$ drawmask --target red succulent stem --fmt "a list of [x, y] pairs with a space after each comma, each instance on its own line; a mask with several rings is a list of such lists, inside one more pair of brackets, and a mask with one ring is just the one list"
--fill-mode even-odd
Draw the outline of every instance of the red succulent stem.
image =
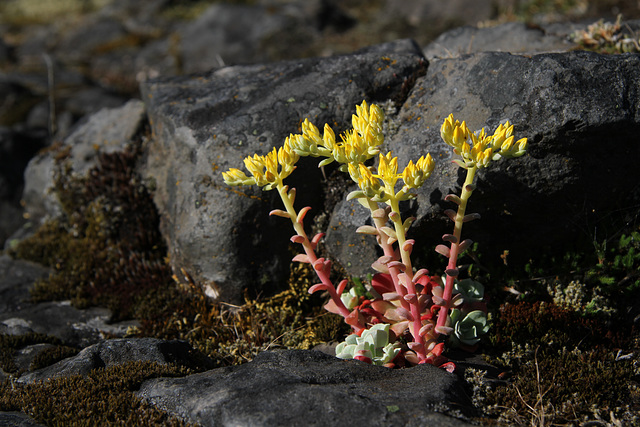
[[[402, 262], [404, 265], [404, 273], [406, 276], [406, 282], [402, 288], [406, 287], [400, 303], [409, 302], [410, 312], [412, 317], [410, 330], [413, 337], [413, 341], [416, 345], [412, 348], [416, 353], [420, 361], [426, 360], [426, 349], [424, 344], [424, 340], [420, 333], [422, 326], [420, 303], [418, 297], [414, 281], [414, 277], [413, 268], [410, 256], [412, 245], [405, 245], [405, 243], [412, 243], [406, 241], [406, 231], [400, 215], [399, 201], [394, 197], [389, 200], [392, 210], [395, 214], [391, 221], [393, 221]], [[413, 295], [412, 301], [406, 301], [404, 296]]]
[[[379, 235], [378, 242], [379, 246], [383, 249], [383, 254], [393, 260], [397, 260], [398, 258], [392, 244], [388, 243], [381, 228], [385, 226], [388, 219], [386, 216], [382, 218], [374, 216], [373, 214], [378, 208], [377, 203], [369, 199], [366, 199], [368, 203], [372, 218]], [[401, 300], [400, 300], [402, 307], [410, 311], [409, 303], [402, 298], [407, 294], [407, 290], [400, 282], [398, 276], [402, 272], [398, 266], [389, 266], [388, 268], [396, 293], [401, 296]]]
[[[293, 203], [295, 199], [295, 189], [290, 190], [280, 182], [277, 186], [278, 192], [285, 206], [286, 212], [278, 211], [272, 211], [276, 215], [289, 217], [293, 225], [296, 235], [292, 239], [293, 242], [302, 244], [307, 258], [306, 262], [313, 266], [316, 273], [322, 284], [322, 288], [328, 292], [331, 298], [337, 307], [341, 315], [346, 319], [352, 312], [345, 306], [337, 292], [330, 278], [331, 262], [322, 258], [318, 258], [315, 252], [315, 247], [320, 235], [311, 242], [308, 237], [304, 229], [303, 222], [305, 215], [312, 208], [308, 207], [303, 208], [300, 212], [296, 212]], [[358, 333], [366, 327], [357, 321], [355, 325], [351, 325], [355, 332]]]
[[453, 200], [458, 204], [458, 209], [454, 221], [455, 222], [453, 235], [446, 235], [444, 239], [451, 243], [448, 265], [446, 271], [446, 279], [445, 286], [442, 297], [444, 301], [438, 314], [438, 319], [436, 328], [440, 328], [446, 325], [447, 320], [451, 306], [452, 295], [455, 279], [458, 274], [457, 262], [461, 240], [461, 234], [468, 200], [475, 188], [473, 184], [477, 167], [476, 165], [467, 169], [466, 179], [463, 185], [460, 197]]

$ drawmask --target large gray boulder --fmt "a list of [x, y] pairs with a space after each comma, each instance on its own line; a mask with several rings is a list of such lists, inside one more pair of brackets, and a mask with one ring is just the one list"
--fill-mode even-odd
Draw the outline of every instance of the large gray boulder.
[[[640, 158], [640, 144], [637, 136], [640, 129], [639, 95], [640, 79], [640, 54], [604, 55], [587, 52], [544, 54], [529, 57], [494, 52], [431, 60], [426, 76], [417, 81], [397, 117], [397, 131], [387, 136], [387, 148], [397, 155], [402, 168], [410, 160], [430, 152], [437, 162], [435, 171], [420, 191], [416, 200], [405, 205], [406, 213], [419, 218], [410, 231], [417, 242], [417, 255], [431, 253], [443, 234], [452, 232], [452, 225], [441, 212], [455, 206], [442, 200], [450, 192], [458, 193], [464, 177], [452, 161], [452, 150], [440, 139], [439, 130], [444, 119], [451, 113], [474, 130], [487, 126], [492, 132], [502, 120], [508, 119], [514, 124], [517, 137], [528, 137], [530, 145], [527, 154], [519, 159], [502, 160], [477, 174], [478, 188], [471, 198], [468, 212], [479, 212], [483, 219], [465, 225], [463, 235], [479, 243], [488, 260], [503, 261], [497, 256], [505, 250], [510, 250], [509, 260], [527, 260], [533, 250], [538, 254], [565, 251], [614, 234], [619, 226], [634, 218], [640, 193], [634, 173]], [[348, 267], [351, 259], [371, 259], [373, 253], [354, 232], [361, 223], [357, 204], [342, 203], [333, 214], [332, 222], [343, 226], [340, 232], [330, 226], [327, 238], [327, 250], [332, 251], [336, 241], [349, 248], [348, 260], [339, 249], [334, 253], [342, 265]], [[347, 270], [353, 275], [364, 275], [367, 271], [365, 262]]]
[[[154, 80], [141, 87], [154, 133], [153, 145], [149, 146], [145, 174], [156, 182], [154, 199], [162, 217], [161, 228], [168, 243], [172, 266], [184, 269], [213, 296], [238, 302], [249, 285], [254, 291], [275, 284], [282, 284], [291, 258], [288, 238], [292, 233], [291, 224], [281, 218], [268, 218], [268, 211], [282, 206], [276, 192], [263, 192], [257, 188], [229, 188], [223, 182], [221, 173], [231, 167], [242, 168], [242, 158], [255, 153], [263, 154], [282, 144], [286, 136], [299, 131], [300, 124], [306, 117], [319, 124], [330, 123], [339, 131], [348, 129], [356, 105], [366, 99], [380, 102], [401, 97], [407, 81], [413, 81], [424, 69], [425, 63], [418, 47], [406, 39], [344, 56], [277, 63], [267, 65], [230, 67], [199, 75]], [[298, 189], [297, 207], [308, 205], [320, 207], [322, 176], [314, 159], [302, 159], [298, 171], [290, 177], [288, 184]]]
[[185, 420], [205, 426], [283, 426], [294, 425], [331, 426], [348, 424], [375, 426], [461, 426], [472, 425], [460, 420], [473, 414], [466, 411], [471, 407], [458, 376], [431, 365], [420, 365], [411, 369], [393, 370], [352, 360], [344, 361], [317, 351], [291, 350], [263, 352], [252, 361], [244, 365], [217, 369], [181, 378], [159, 378], [144, 382], [138, 395], [164, 410]]

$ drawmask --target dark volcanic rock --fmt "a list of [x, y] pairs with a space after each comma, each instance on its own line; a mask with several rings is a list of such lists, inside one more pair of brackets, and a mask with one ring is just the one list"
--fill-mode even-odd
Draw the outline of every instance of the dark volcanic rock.
[[45, 278], [50, 274], [50, 269], [41, 266], [27, 261], [15, 260], [6, 255], [0, 255], [0, 316], [7, 312], [18, 311], [28, 305], [27, 301], [29, 297], [28, 290], [37, 279]]
[[541, 28], [532, 28], [521, 22], [514, 22], [487, 28], [480, 28], [469, 26], [461, 27], [445, 32], [424, 48], [423, 52], [427, 58], [449, 58], [471, 53], [495, 51], [516, 54], [530, 54], [546, 52], [563, 52], [576, 47], [574, 43], [569, 42], [566, 36], [557, 35], [546, 31]]
[[[442, 201], [447, 193], [458, 192], [464, 178], [451, 161], [453, 151], [440, 139], [439, 130], [444, 119], [451, 113], [474, 129], [486, 126], [492, 131], [505, 118], [514, 124], [517, 137], [528, 137], [530, 145], [527, 155], [517, 159], [502, 160], [478, 174], [478, 188], [470, 200], [470, 212], [479, 212], [483, 218], [464, 227], [463, 235], [480, 243], [483, 251], [496, 256], [504, 250], [509, 250], [511, 259], [530, 257], [531, 248], [555, 247], [561, 250], [571, 249], [573, 244], [592, 242], [595, 232], [602, 236], [615, 232], [615, 227], [628, 221], [635, 214], [640, 192], [635, 179], [629, 179], [640, 157], [640, 147], [637, 136], [640, 129], [639, 95], [640, 81], [640, 54], [604, 55], [586, 52], [572, 52], [560, 54], [544, 54], [531, 57], [517, 56], [506, 53], [482, 53], [432, 61], [425, 77], [417, 82], [397, 118], [397, 133], [388, 136], [386, 145], [399, 159], [400, 168], [429, 151], [436, 160], [436, 169], [415, 200], [405, 205], [407, 213], [419, 218], [410, 231], [423, 251], [431, 251], [443, 233], [451, 233], [450, 223], [443, 220], [442, 210], [453, 207]], [[362, 223], [354, 222], [351, 207], [342, 204], [332, 219], [353, 231]], [[352, 257], [358, 258], [361, 238], [350, 232], [340, 234], [342, 245], [352, 245]], [[351, 274], [363, 275], [364, 271], [349, 270]], [[370, 257], [370, 251], [365, 249], [361, 256]], [[346, 266], [350, 259], [338, 258]], [[326, 239], [333, 239], [330, 229]]]
[[204, 426], [222, 426], [241, 425], [262, 426], [311, 425], [326, 426], [341, 425], [346, 422], [356, 425], [383, 426], [464, 426], [470, 424], [444, 414], [465, 417], [461, 409], [470, 405], [457, 376], [430, 365], [421, 365], [410, 369], [392, 370], [355, 361], [344, 361], [320, 352], [319, 351], [274, 351], [261, 353], [251, 362], [240, 366], [218, 369], [181, 378], [161, 378], [148, 381], [143, 384], [139, 393], [141, 397], [167, 411]]
[[[263, 192], [255, 188], [231, 189], [223, 183], [221, 173], [231, 167], [242, 167], [242, 158], [255, 153], [265, 154], [292, 132], [298, 132], [300, 123], [307, 117], [320, 124], [327, 122], [335, 125], [337, 132], [346, 129], [356, 105], [364, 99], [383, 101], [401, 96], [405, 79], [414, 78], [426, 66], [418, 48], [411, 41], [399, 41], [350, 55], [255, 66], [230, 67], [200, 75], [157, 80], [142, 86], [143, 97], [147, 105], [156, 140], [149, 150], [147, 175], [154, 178], [156, 186], [155, 201], [163, 218], [162, 230], [169, 243], [173, 266], [185, 268], [199, 283], [207, 284], [211, 296], [219, 288], [224, 299], [238, 301], [242, 296], [243, 288], [281, 282], [291, 256], [287, 248], [291, 225], [280, 219], [269, 218], [267, 213], [281, 204], [275, 192]], [[290, 177], [289, 185], [298, 188], [298, 206], [321, 206], [319, 199], [321, 176], [313, 159], [304, 160], [296, 173]]]
[[87, 117], [77, 125], [68, 137], [64, 140], [62, 148], [41, 153], [30, 160], [25, 173], [25, 186], [23, 194], [23, 198], [25, 209], [33, 221], [37, 222], [47, 217], [55, 217], [61, 214], [62, 209], [57, 196], [53, 191], [56, 166], [56, 158], [66, 147], [69, 151], [67, 159], [70, 167], [70, 172], [84, 177], [90, 168], [96, 165], [100, 153], [111, 153], [124, 150], [126, 146], [132, 142], [132, 138], [140, 131], [146, 117], [144, 104], [138, 100], [131, 100], [119, 108], [105, 108]]
[[23, 427], [33, 427], [42, 426], [26, 414], [19, 412], [0, 412], [0, 426]]
[[68, 358], [42, 369], [28, 373], [20, 377], [18, 381], [28, 383], [54, 378], [65, 377], [75, 375], [85, 375], [94, 369], [114, 366], [128, 362], [139, 361], [148, 361], [162, 364], [175, 363], [190, 366], [199, 363], [194, 356], [194, 350], [187, 342], [177, 340], [169, 341], [152, 338], [140, 338], [138, 339], [116, 339], [106, 340], [83, 349], [80, 353], [73, 357]]

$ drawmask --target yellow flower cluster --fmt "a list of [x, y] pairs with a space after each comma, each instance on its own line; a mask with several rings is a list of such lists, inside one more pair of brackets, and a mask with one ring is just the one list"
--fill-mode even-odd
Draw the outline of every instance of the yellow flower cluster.
[[326, 157], [318, 166], [323, 166], [335, 161], [341, 164], [341, 170], [346, 171], [350, 163], [358, 164], [364, 162], [379, 153], [379, 146], [383, 143], [382, 122], [384, 118], [384, 112], [376, 104], [368, 105], [365, 100], [361, 105], [356, 106], [356, 114], [352, 116], [352, 123], [353, 129], [344, 133], [341, 137], [342, 142], [336, 142], [335, 135], [329, 125], [325, 123], [323, 136], [321, 138], [318, 128], [307, 120], [302, 123], [302, 135], [291, 135], [291, 143], [294, 151], [302, 156]]
[[[413, 197], [409, 190], [418, 188], [423, 184], [433, 171], [435, 164], [430, 154], [421, 157], [415, 164], [411, 160], [402, 173], [398, 173], [398, 161], [397, 157], [392, 157], [390, 152], [385, 155], [379, 154], [379, 163], [377, 173], [373, 173], [371, 169], [362, 163], [349, 163], [348, 168], [349, 173], [352, 179], [357, 182], [360, 189], [366, 197], [375, 201], [385, 202], [395, 196], [398, 200], [406, 200]], [[394, 190], [397, 182], [400, 178], [404, 181], [404, 186], [397, 194]], [[357, 193], [351, 197], [358, 197]]]
[[411, 159], [402, 174], [402, 178], [406, 186], [413, 189], [421, 187], [434, 169], [435, 163], [430, 154], [429, 153], [426, 157], [422, 155], [415, 165]]
[[[420, 187], [430, 175], [434, 167], [434, 161], [430, 155], [423, 156], [415, 163], [411, 160], [402, 172], [398, 174], [398, 159], [389, 153], [382, 155], [379, 148], [384, 141], [382, 130], [383, 112], [376, 104], [368, 105], [366, 101], [356, 107], [356, 113], [352, 117], [353, 129], [344, 133], [340, 142], [336, 142], [335, 134], [329, 125], [325, 125], [322, 137], [318, 128], [306, 119], [302, 124], [302, 134], [290, 135], [279, 149], [275, 148], [265, 156], [255, 154], [244, 159], [244, 163], [251, 176], [247, 175], [239, 169], [233, 168], [223, 174], [224, 181], [229, 185], [258, 185], [267, 190], [283, 185], [282, 181], [295, 169], [295, 164], [300, 156], [327, 157], [318, 164], [322, 166], [335, 161], [341, 164], [340, 169], [349, 173], [352, 179], [357, 182], [362, 192], [354, 196], [361, 197], [365, 196], [376, 201], [387, 201], [393, 196], [403, 201], [414, 196], [409, 191]], [[363, 163], [379, 153], [379, 164], [377, 173]], [[403, 179], [404, 186], [398, 193], [394, 192], [398, 179]]]
[[265, 156], [260, 156], [256, 154], [249, 156], [244, 159], [245, 168], [253, 175], [250, 177], [240, 170], [236, 168], [232, 168], [227, 172], [222, 173], [225, 183], [232, 186], [243, 185], [257, 185], [262, 187], [267, 190], [274, 188], [279, 184], [295, 170], [295, 165], [300, 156], [291, 148], [290, 138], [286, 138], [284, 145], [277, 149], [275, 148]]
[[453, 118], [452, 113], [444, 122], [441, 128], [441, 138], [449, 145], [454, 148], [454, 152], [462, 157], [463, 162], [458, 163], [463, 167], [468, 168], [474, 167], [484, 168], [493, 160], [497, 160], [503, 157], [507, 158], [523, 156], [527, 147], [527, 137], [516, 141], [513, 132], [513, 126], [508, 122], [499, 125], [493, 135], [487, 135], [484, 128], [476, 132], [471, 132], [464, 121], [461, 123]]

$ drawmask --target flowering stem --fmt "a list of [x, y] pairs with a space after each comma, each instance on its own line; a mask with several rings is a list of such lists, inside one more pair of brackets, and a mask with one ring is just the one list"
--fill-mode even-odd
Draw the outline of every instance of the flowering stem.
[[[387, 240], [384, 233], [381, 229], [386, 225], [387, 217], [380, 217], [374, 214], [375, 211], [379, 209], [379, 207], [377, 203], [367, 198], [366, 200], [375, 226], [378, 231], [379, 238], [378, 243], [383, 250], [384, 255], [389, 257], [395, 260], [396, 258], [395, 252], [391, 244]], [[400, 295], [401, 304], [405, 309], [410, 310], [409, 303], [403, 298], [407, 291], [401, 284], [397, 276], [402, 272], [398, 267], [392, 266], [393, 267], [388, 267], [390, 276], [391, 276], [395, 291]]]
[[[276, 185], [279, 194], [282, 200], [289, 218], [291, 219], [296, 234], [302, 238], [297, 240], [303, 247], [309, 263], [314, 267], [315, 272], [336, 305], [341, 315], [346, 318], [352, 313], [345, 306], [337, 292], [335, 287], [330, 279], [329, 274], [328, 261], [324, 261], [318, 258], [315, 253], [314, 246], [309, 240], [307, 236], [302, 222], [304, 215], [300, 215], [295, 209], [293, 205], [295, 198], [295, 188], [288, 192], [288, 186], [283, 185], [281, 181]], [[351, 327], [357, 332], [365, 327], [359, 324]], [[319, 264], [323, 264], [320, 269]]]
[[468, 167], [465, 181], [463, 185], [460, 197], [458, 202], [458, 209], [455, 218], [453, 238], [450, 239], [451, 244], [448, 265], [446, 271], [446, 280], [444, 292], [442, 297], [444, 301], [438, 315], [437, 328], [445, 326], [451, 305], [452, 294], [455, 279], [458, 273], [457, 262], [461, 240], [461, 234], [468, 200], [475, 188], [473, 183], [478, 166]]
[[411, 250], [406, 247], [406, 231], [401, 218], [398, 199], [392, 196], [389, 201], [393, 214], [391, 218], [394, 224], [397, 240], [402, 261], [405, 267], [406, 281], [406, 290], [404, 295], [401, 295], [401, 302], [406, 302], [404, 296], [409, 295], [413, 295], [412, 302], [409, 304], [412, 317], [411, 328], [411, 332], [414, 341], [417, 345], [413, 349], [420, 360], [424, 360], [426, 356], [423, 337], [419, 333], [422, 327], [420, 304], [413, 279], [413, 269], [410, 254]]

